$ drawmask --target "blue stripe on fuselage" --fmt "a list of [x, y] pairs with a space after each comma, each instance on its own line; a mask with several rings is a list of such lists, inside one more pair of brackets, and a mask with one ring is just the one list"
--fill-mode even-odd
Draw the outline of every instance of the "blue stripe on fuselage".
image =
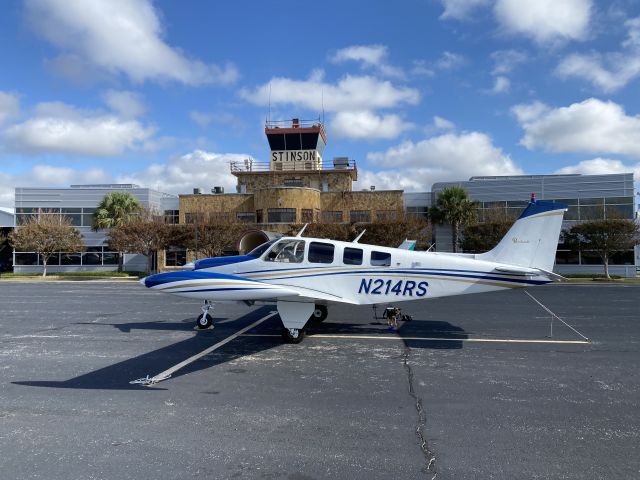
[[353, 270], [338, 272], [321, 273], [302, 275], [291, 275], [279, 277], [266, 277], [262, 279], [256, 279], [268, 282], [276, 280], [285, 280], [303, 278], [308, 278], [339, 275], [349, 275], [384, 276], [390, 274], [421, 275], [428, 275], [446, 277], [468, 278], [479, 280], [489, 280], [532, 285], [539, 285], [551, 282], [547, 280], [537, 280], [517, 279], [494, 276], [489, 272], [479, 272], [485, 274], [481, 275], [448, 273], [419, 269], [405, 270], [387, 269], [389, 270]]
[[156, 286], [174, 282], [193, 280], [239, 280], [257, 282], [256, 280], [249, 279], [241, 277], [212, 272], [194, 271], [177, 271], [175, 272], [169, 272], [152, 275], [145, 278], [144, 281], [145, 286], [149, 288]]

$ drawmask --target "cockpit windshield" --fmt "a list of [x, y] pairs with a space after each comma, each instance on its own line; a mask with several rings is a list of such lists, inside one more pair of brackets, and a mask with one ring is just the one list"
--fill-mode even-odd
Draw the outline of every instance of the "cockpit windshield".
[[269, 241], [260, 245], [248, 253], [247, 254], [248, 256], [252, 256], [253, 257], [258, 258], [267, 250], [278, 240], [276, 239]]
[[289, 263], [302, 263], [304, 256], [305, 241], [296, 239], [287, 239], [280, 241], [273, 246], [264, 259], [266, 261]]

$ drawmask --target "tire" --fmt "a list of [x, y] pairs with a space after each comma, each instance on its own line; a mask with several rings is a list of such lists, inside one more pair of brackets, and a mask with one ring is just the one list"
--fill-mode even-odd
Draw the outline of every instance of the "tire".
[[316, 304], [315, 309], [311, 316], [309, 320], [310, 320], [317, 323], [323, 322], [328, 316], [328, 310], [326, 306], [324, 305], [320, 305]]
[[198, 316], [196, 320], [196, 325], [198, 329], [202, 330], [210, 328], [213, 324], [213, 318], [211, 315], [202, 313]]
[[283, 338], [287, 343], [296, 344], [300, 343], [303, 339], [305, 334], [304, 329], [291, 329], [291, 330], [295, 330], [293, 334], [288, 328], [283, 328], [282, 333]]

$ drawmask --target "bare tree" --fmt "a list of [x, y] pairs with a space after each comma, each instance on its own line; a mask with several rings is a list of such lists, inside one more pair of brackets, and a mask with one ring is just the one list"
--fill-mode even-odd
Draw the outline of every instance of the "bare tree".
[[609, 262], [615, 253], [631, 250], [634, 246], [640, 243], [640, 230], [638, 224], [629, 219], [607, 219], [588, 221], [573, 226], [569, 230], [564, 232], [565, 242], [572, 250], [592, 250], [602, 258], [606, 278], [610, 280], [609, 269]]
[[43, 277], [46, 276], [48, 263], [51, 257], [59, 252], [79, 252], [84, 250], [81, 233], [71, 224], [69, 219], [54, 213], [44, 212], [33, 216], [9, 234], [9, 241], [16, 250], [38, 253], [43, 263]]
[[147, 256], [147, 265], [146, 272], [151, 274], [152, 266], [153, 256], [157, 251], [165, 248], [171, 239], [171, 231], [170, 226], [165, 224], [163, 217], [147, 210], [142, 212], [139, 216], [119, 225], [113, 227], [109, 233], [108, 245], [113, 250], [124, 252], [141, 254]]
[[201, 221], [191, 226], [192, 235], [187, 244], [188, 248], [196, 251], [196, 255], [201, 252], [207, 258], [215, 257], [223, 255], [224, 250], [230, 247], [235, 247], [243, 232], [248, 229], [248, 224], [237, 221], [234, 217], [229, 216], [225, 217], [221, 216], [208, 216]]
[[361, 242], [377, 245], [392, 247], [398, 247], [405, 239], [417, 240], [416, 248], [420, 249], [426, 249], [430, 244], [432, 236], [432, 230], [431, 226], [425, 219], [413, 218], [407, 218], [403, 220], [393, 221], [377, 222], [365, 225], [366, 231], [362, 238]]
[[[356, 224], [315, 223], [309, 224], [303, 235], [307, 237], [322, 238], [344, 241], [352, 241], [362, 230], [367, 230], [360, 242], [376, 245], [397, 247], [406, 239], [412, 239], [417, 240], [417, 247], [424, 250], [429, 246], [432, 235], [431, 225], [424, 219], [413, 218], [409, 217], [405, 219], [364, 224], [360, 223]], [[291, 225], [287, 235], [295, 235], [301, 229], [303, 224]]]
[[[308, 237], [319, 238], [323, 238], [342, 241], [351, 241], [357, 235], [356, 230], [353, 224], [335, 223], [310, 223], [306, 228], [303, 235]], [[287, 232], [287, 235], [294, 236], [301, 230], [304, 225], [302, 224], [292, 224]]]
[[483, 217], [483, 221], [467, 225], [464, 229], [462, 237], [459, 241], [459, 245], [465, 252], [480, 253], [488, 251], [495, 247], [506, 234], [516, 220], [516, 216], [507, 212], [503, 207], [502, 209], [490, 209], [484, 212]]

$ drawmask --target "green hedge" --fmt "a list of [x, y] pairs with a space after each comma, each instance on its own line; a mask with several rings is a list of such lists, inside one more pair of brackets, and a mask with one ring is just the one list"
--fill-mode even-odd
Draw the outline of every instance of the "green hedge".
[[[92, 271], [81, 271], [77, 272], [48, 272], [46, 277], [140, 277], [144, 276], [144, 272], [114, 272]], [[0, 278], [25, 277], [42, 277], [41, 273], [15, 273], [9, 272], [7, 273], [0, 273]]]

